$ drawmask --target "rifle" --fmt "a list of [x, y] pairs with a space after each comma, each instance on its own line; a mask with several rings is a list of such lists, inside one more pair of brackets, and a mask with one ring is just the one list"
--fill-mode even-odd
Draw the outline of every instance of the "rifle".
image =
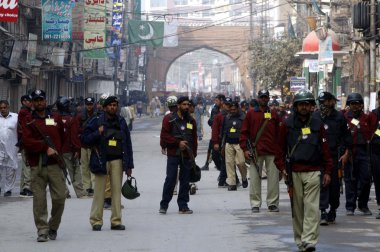
[[258, 164], [257, 159], [256, 151], [254, 147], [249, 139], [247, 139], [247, 146], [248, 150], [250, 153], [249, 155], [252, 162], [256, 169], [260, 179], [261, 179], [261, 177], [260, 168]]
[[285, 167], [287, 175], [286, 180], [285, 178], [285, 183], [287, 186], [287, 190], [289, 195], [291, 206], [292, 219], [294, 217], [293, 206], [294, 206], [293, 201], [293, 191], [294, 191], [292, 175], [292, 168], [291, 161], [290, 157], [287, 157], [285, 161]]
[[[70, 186], [72, 184], [68, 178], [68, 174], [66, 168], [66, 164], [64, 160], [61, 155], [59, 155], [57, 150], [50, 136], [43, 134], [43, 133], [40, 128], [35, 125], [35, 119], [28, 123], [28, 125], [32, 125], [35, 130], [39, 133], [46, 145], [51, 148], [57, 153], [51, 156], [51, 157], [55, 159], [58, 165], [62, 170], [65, 178], [67, 181]], [[43, 153], [42, 159], [43, 157], [43, 161], [42, 163], [46, 165], [47, 163], [48, 157], [46, 153]]]

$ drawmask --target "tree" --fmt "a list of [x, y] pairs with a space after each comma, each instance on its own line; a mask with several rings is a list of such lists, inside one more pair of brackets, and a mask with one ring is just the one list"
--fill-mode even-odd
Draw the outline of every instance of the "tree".
[[250, 47], [251, 55], [251, 62], [250, 69], [254, 81], [260, 83], [261, 87], [270, 88], [281, 88], [283, 91], [283, 87], [289, 82], [289, 78], [293, 76], [300, 76], [302, 69], [302, 60], [294, 55], [302, 49], [301, 40], [297, 39], [283, 38], [284, 39], [275, 40], [265, 43], [263, 41], [259, 40], [254, 41]]

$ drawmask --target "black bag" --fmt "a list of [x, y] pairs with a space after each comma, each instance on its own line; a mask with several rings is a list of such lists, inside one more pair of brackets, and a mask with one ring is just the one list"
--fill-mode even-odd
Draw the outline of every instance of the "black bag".
[[193, 183], [197, 182], [201, 180], [201, 170], [199, 166], [197, 164], [196, 166], [195, 160], [194, 162], [190, 162], [192, 163], [190, 167], [189, 178], [189, 182]]
[[91, 150], [90, 161], [90, 171], [94, 174], [102, 174], [106, 175], [107, 173], [106, 169], [103, 166], [101, 158], [97, 149], [96, 148], [92, 148]]

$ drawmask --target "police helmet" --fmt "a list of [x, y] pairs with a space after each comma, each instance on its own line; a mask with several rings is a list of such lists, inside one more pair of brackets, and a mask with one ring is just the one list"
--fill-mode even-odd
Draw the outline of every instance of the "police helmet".
[[315, 105], [315, 99], [313, 95], [310, 90], [305, 89], [301, 89], [295, 94], [293, 102], [293, 106], [297, 106], [295, 105], [299, 102], [309, 102]]
[[[140, 193], [138, 192], [136, 180], [134, 177], [128, 177], [126, 181], [124, 183], [121, 190], [122, 194], [126, 199], [130, 199], [131, 200], [136, 198], [140, 196]], [[134, 185], [133, 186], [132, 181], [134, 181]]]
[[265, 96], [269, 97], [270, 95], [268, 90], [266, 89], [262, 89], [264, 90], [260, 90], [258, 93], [258, 97], [260, 98], [264, 96]]
[[103, 93], [105, 94], [102, 94], [98, 102], [99, 102], [100, 105], [103, 106], [104, 102], [109, 96], [109, 94], [107, 93]]
[[173, 107], [177, 106], [177, 100], [178, 100], [176, 96], [169, 96], [166, 100], [167, 107]]
[[70, 109], [71, 101], [68, 97], [64, 96], [58, 98], [56, 104], [58, 111], [63, 112], [63, 111], [68, 112]]
[[348, 95], [346, 103], [348, 105], [350, 105], [351, 102], [358, 102], [362, 104], [364, 103], [363, 98], [361, 95], [362, 94], [356, 93], [352, 93]]

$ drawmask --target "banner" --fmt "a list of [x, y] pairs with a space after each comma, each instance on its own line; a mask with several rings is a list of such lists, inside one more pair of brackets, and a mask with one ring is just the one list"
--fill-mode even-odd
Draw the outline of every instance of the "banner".
[[164, 28], [164, 22], [147, 21], [133, 20], [128, 21], [128, 32], [129, 42], [135, 44], [139, 43], [144, 44], [155, 47], [159, 47], [163, 46]]
[[[83, 55], [85, 58], [96, 59], [101, 59], [105, 58], [106, 54], [104, 49], [106, 45], [106, 24], [107, 20], [106, 13], [106, 7], [105, 0], [85, 0], [84, 5], [84, 22], [83, 26], [84, 34], [84, 40], [83, 47], [85, 51]], [[102, 49], [96, 49], [100, 47]]]
[[178, 28], [178, 24], [177, 20], [173, 20], [170, 22], [165, 22], [164, 27], [164, 32], [163, 47], [177, 47], [178, 45], [178, 37], [177, 32]]
[[72, 18], [73, 22], [72, 27], [72, 36], [73, 40], [83, 40], [83, 14], [84, 4], [83, 0], [76, 2], [75, 6], [72, 11]]
[[17, 22], [18, 20], [18, 0], [0, 0], [0, 22]]
[[[122, 35], [123, 15], [123, 0], [113, 0], [112, 22], [112, 25], [111, 30], [112, 28], [110, 44], [112, 46], [120, 46], [121, 44]], [[115, 59], [115, 58], [119, 59], [120, 57], [120, 47], [118, 47], [115, 56], [113, 52], [111, 58]]]
[[306, 86], [306, 79], [303, 77], [291, 77], [290, 80], [290, 92], [296, 92], [300, 90], [305, 88]]
[[42, 0], [42, 40], [59, 41], [72, 41], [72, 9], [73, 5], [71, 0]]
[[318, 63], [319, 65], [332, 64], [334, 63], [333, 53], [332, 46], [332, 40], [331, 36], [327, 36], [325, 40], [319, 40], [319, 46]]

